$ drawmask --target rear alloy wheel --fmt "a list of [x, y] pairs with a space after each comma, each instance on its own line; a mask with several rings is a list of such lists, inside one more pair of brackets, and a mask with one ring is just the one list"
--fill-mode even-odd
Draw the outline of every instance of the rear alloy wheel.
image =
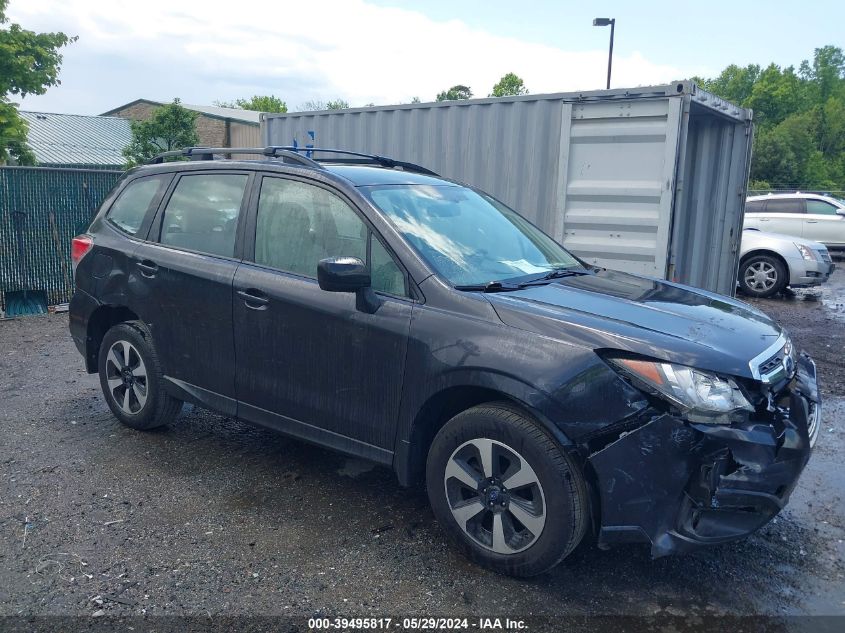
[[108, 330], [101, 343], [98, 364], [101, 386], [109, 408], [118, 419], [129, 427], [140, 430], [146, 430], [166, 425], [173, 420], [182, 408], [182, 402], [171, 396], [164, 390], [162, 372], [149, 329], [139, 320], [116, 325]]
[[429, 498], [435, 515], [450, 539], [470, 559], [493, 570], [513, 576], [531, 576], [544, 572], [556, 565], [576, 547], [583, 537], [589, 516], [586, 484], [578, 467], [534, 419], [510, 403], [501, 402], [476, 406], [455, 416], [440, 429], [432, 443], [426, 464], [426, 481]]
[[787, 284], [787, 274], [783, 263], [775, 257], [768, 255], [757, 255], [741, 261], [739, 279], [742, 290], [748, 295], [760, 298], [770, 297], [784, 289]]

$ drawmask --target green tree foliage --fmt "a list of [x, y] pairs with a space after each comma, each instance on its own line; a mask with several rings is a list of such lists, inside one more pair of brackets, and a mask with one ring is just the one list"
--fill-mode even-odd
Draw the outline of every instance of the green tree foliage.
[[[22, 164], [34, 164], [34, 156], [26, 145], [27, 125], [17, 112], [17, 104], [9, 100], [10, 95], [26, 96], [30, 94], [44, 94], [49, 87], [60, 84], [58, 77], [62, 59], [59, 49], [78, 39], [61, 33], [38, 33], [24, 29], [20, 25], [12, 23], [7, 26], [0, 26], [0, 164], [12, 157]], [[5, 25], [9, 22], [5, 13], [9, 0], [0, 0], [0, 25]]]
[[449, 89], [438, 94], [435, 101], [442, 101], [463, 100], [472, 98], [473, 94], [469, 87], [462, 85], [455, 85]]
[[751, 178], [757, 188], [775, 188], [831, 190], [845, 190], [845, 55], [840, 47], [826, 46], [815, 50], [813, 59], [802, 61], [797, 72], [791, 67], [781, 68], [773, 63], [764, 69], [754, 65], [743, 67], [729, 66], [713, 79], [696, 79], [704, 88], [732, 102], [753, 109], [756, 128], [752, 161]]
[[286, 103], [279, 98], [273, 95], [255, 95], [247, 99], [238, 99], [229, 102], [219, 101], [214, 102], [214, 106], [231, 108], [272, 113], [285, 113], [288, 111]]
[[197, 145], [199, 141], [195, 127], [195, 123], [198, 113], [182, 107], [179, 99], [174, 99], [173, 103], [157, 108], [150, 119], [145, 121], [131, 121], [132, 139], [128, 147], [122, 152], [127, 159], [127, 168], [144, 163], [157, 154], [164, 152]]
[[523, 81], [520, 77], [513, 73], [507, 73], [494, 86], [490, 97], [498, 97], [524, 95], [528, 93]]

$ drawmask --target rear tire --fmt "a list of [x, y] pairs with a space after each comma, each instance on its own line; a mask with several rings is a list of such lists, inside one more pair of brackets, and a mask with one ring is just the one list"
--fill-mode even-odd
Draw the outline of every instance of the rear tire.
[[740, 265], [738, 279], [741, 290], [746, 294], [753, 297], [762, 298], [770, 297], [784, 290], [788, 282], [788, 276], [786, 268], [781, 260], [771, 255], [759, 254], [744, 259]]
[[483, 566], [503, 574], [522, 577], [540, 574], [554, 567], [574, 549], [583, 538], [589, 518], [587, 489], [580, 470], [541, 427], [538, 423], [513, 405], [502, 402], [476, 406], [455, 416], [436, 435], [428, 455], [426, 477], [429, 499], [436, 517], [452, 542], [470, 559]]
[[183, 403], [170, 395], [163, 389], [162, 370], [152, 340], [151, 333], [141, 321], [132, 321], [113, 326], [105, 335], [100, 346], [98, 364], [101, 385], [107, 404], [115, 416], [124, 424], [136, 430], [148, 430], [163, 426], [173, 421], [181, 410]]

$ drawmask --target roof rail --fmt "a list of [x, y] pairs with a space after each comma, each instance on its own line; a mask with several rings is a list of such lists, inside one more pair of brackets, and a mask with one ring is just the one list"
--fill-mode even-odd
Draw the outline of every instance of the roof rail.
[[323, 169], [323, 166], [316, 161], [299, 153], [283, 148], [270, 147], [258, 148], [224, 148], [190, 147], [182, 149], [164, 152], [157, 155], [150, 159], [146, 164], [160, 164], [170, 157], [186, 157], [192, 160], [214, 160], [215, 155], [222, 154], [259, 154], [267, 157], [287, 159], [291, 162], [314, 168]]
[[272, 148], [278, 151], [293, 152], [299, 153], [303, 152], [308, 156], [314, 153], [329, 154], [335, 154], [352, 158], [315, 158], [316, 163], [325, 162], [355, 164], [376, 164], [386, 167], [394, 168], [398, 167], [404, 170], [435, 176], [440, 176], [431, 170], [413, 163], [397, 160], [383, 156], [346, 150], [328, 148], [285, 146], [269, 146], [268, 150]]
[[[308, 167], [323, 169], [322, 163], [327, 162], [349, 164], [376, 164], [384, 167], [395, 168], [435, 176], [440, 175], [419, 165], [382, 156], [346, 150], [323, 148], [287, 146], [268, 146], [263, 148], [222, 148], [192, 147], [160, 153], [148, 161], [147, 164], [160, 164], [170, 157], [186, 157], [192, 160], [214, 160], [215, 155], [224, 154], [258, 154], [272, 158], [280, 158]], [[312, 153], [335, 154], [348, 158], [311, 158]]]

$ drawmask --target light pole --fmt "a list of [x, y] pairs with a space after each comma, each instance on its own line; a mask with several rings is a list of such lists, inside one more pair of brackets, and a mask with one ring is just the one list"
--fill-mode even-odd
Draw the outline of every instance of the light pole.
[[611, 27], [608, 59], [607, 82], [607, 89], [610, 89], [610, 85], [612, 64], [613, 44], [614, 40], [615, 20], [614, 18], [595, 18], [593, 21], [593, 26], [599, 26], [601, 27], [609, 25]]

